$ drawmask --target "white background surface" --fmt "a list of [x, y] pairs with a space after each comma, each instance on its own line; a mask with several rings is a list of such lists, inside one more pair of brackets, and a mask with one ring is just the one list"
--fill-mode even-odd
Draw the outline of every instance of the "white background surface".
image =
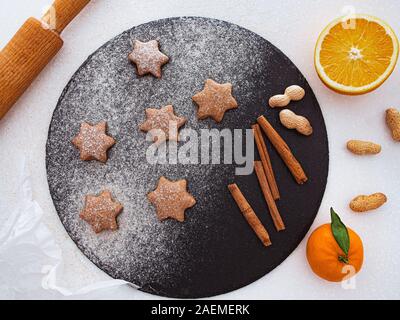
[[[48, 189], [45, 165], [45, 146], [48, 128], [54, 108], [63, 89], [75, 71], [91, 53], [108, 40], [130, 27], [156, 19], [174, 16], [191, 15], [217, 18], [238, 24], [263, 36], [283, 51], [299, 68], [307, 78], [319, 101], [324, 115], [328, 131], [330, 152], [330, 168], [327, 189], [320, 209], [312, 229], [323, 223], [329, 222], [329, 207], [333, 206], [341, 215], [343, 221], [360, 235], [364, 242], [365, 260], [363, 268], [357, 277], [355, 290], [344, 290], [340, 284], [324, 282], [312, 273], [305, 258], [306, 238], [300, 245], [280, 266], [263, 278], [244, 288], [218, 297], [236, 299], [331, 299], [400, 298], [400, 242], [398, 234], [400, 230], [400, 144], [392, 140], [384, 121], [384, 110], [392, 105], [400, 109], [399, 85], [400, 81], [399, 66], [384, 85], [373, 93], [358, 97], [345, 97], [330, 91], [319, 81], [313, 66], [313, 49], [319, 33], [330, 21], [341, 15], [345, 6], [352, 5], [358, 13], [368, 13], [384, 19], [392, 26], [396, 33], [400, 36], [400, 2], [396, 0], [365, 1], [291, 0], [272, 1], [240, 0], [135, 0], [93, 0], [86, 9], [63, 33], [65, 44], [61, 51], [8, 114], [0, 123], [0, 224], [10, 213], [2, 211], [1, 203], [15, 203], [16, 163], [25, 154], [33, 179], [34, 197], [45, 211], [45, 222], [53, 232], [67, 262], [64, 275], [65, 285], [74, 287], [109, 278], [108, 276], [91, 264], [75, 246], [58, 219]], [[0, 6], [0, 47], [4, 46], [28, 16], [40, 17], [49, 0], [2, 0]], [[368, 194], [375, 192], [384, 192], [388, 196], [389, 202], [377, 211], [361, 215], [353, 214], [348, 207], [349, 200], [359, 194]], [[381, 144], [383, 149], [381, 154], [371, 157], [357, 157], [346, 151], [345, 142], [354, 138], [372, 140]], [[130, 288], [113, 289], [111, 298], [157, 298]]]

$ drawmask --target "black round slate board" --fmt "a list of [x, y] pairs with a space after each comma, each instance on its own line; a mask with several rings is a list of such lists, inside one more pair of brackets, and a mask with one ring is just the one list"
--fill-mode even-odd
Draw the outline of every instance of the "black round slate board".
[[[94, 263], [111, 276], [132, 282], [146, 292], [171, 297], [193, 298], [217, 295], [248, 285], [274, 269], [296, 248], [311, 226], [320, 205], [327, 181], [329, 155], [326, 128], [318, 103], [308, 83], [291, 61], [268, 41], [249, 31], [231, 23], [207, 18], [184, 17], [158, 20], [135, 27], [114, 38], [99, 49], [79, 68], [63, 92], [53, 115], [48, 136], [46, 159], [49, 187], [58, 214], [67, 231], [82, 252]], [[255, 175], [235, 176], [235, 165], [149, 164], [144, 153], [149, 145], [138, 126], [144, 119], [144, 108], [162, 106], [173, 103], [176, 113], [187, 118], [186, 128], [246, 129], [251, 126], [259, 115], [264, 114], [286, 141], [303, 166], [309, 178], [305, 185], [297, 185], [285, 165], [272, 147], [268, 145], [281, 196], [278, 206], [287, 229], [278, 233], [274, 228]], [[172, 220], [158, 222], [154, 209], [147, 201], [146, 194], [153, 189], [161, 175], [174, 179], [187, 178], [189, 190], [197, 200], [196, 206], [186, 211], [186, 220], [183, 224]], [[197, 121], [196, 108], [190, 97], [202, 89], [207, 77], [220, 82], [231, 82], [240, 108], [226, 113], [220, 125], [211, 120]], [[89, 226], [78, 217], [87, 193], [98, 193], [104, 188], [111, 190], [115, 198], [124, 204], [124, 212], [118, 217], [119, 230], [95, 235]], [[118, 142], [110, 151], [107, 164], [80, 161], [78, 151], [70, 144], [82, 121], [94, 122], [107, 120], [110, 133]], [[305, 88], [306, 96], [302, 101], [291, 103], [289, 107], [308, 118], [313, 125], [314, 133], [308, 138], [283, 127], [278, 120], [279, 110], [267, 107], [269, 97], [282, 92], [290, 84], [297, 84]], [[162, 50], [171, 60], [163, 69], [163, 79], [156, 79], [150, 76], [137, 77], [134, 66], [128, 62], [127, 56], [131, 50], [131, 38], [146, 41], [158, 38]], [[264, 247], [243, 218], [227, 189], [227, 184], [236, 182], [270, 233], [272, 246]]]

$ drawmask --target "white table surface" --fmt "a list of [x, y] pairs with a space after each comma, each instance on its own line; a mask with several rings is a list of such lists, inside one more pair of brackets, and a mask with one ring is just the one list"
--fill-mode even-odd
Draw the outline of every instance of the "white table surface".
[[[254, 283], [238, 290], [217, 297], [235, 299], [370, 299], [400, 299], [400, 240], [397, 233], [400, 229], [400, 144], [392, 140], [384, 120], [384, 110], [391, 106], [400, 107], [399, 85], [400, 81], [399, 65], [385, 84], [373, 93], [357, 97], [348, 97], [331, 92], [319, 80], [313, 67], [313, 49], [319, 33], [329, 21], [343, 14], [344, 6], [353, 5], [357, 13], [368, 13], [385, 19], [400, 37], [400, 2], [396, 0], [355, 1], [343, 0], [283, 0], [279, 1], [245, 0], [135, 0], [93, 0], [86, 9], [63, 33], [64, 47], [14, 107], [0, 123], [0, 196], [3, 203], [15, 204], [16, 165], [21, 157], [25, 155], [33, 180], [34, 197], [45, 212], [45, 221], [61, 247], [66, 264], [63, 279], [68, 287], [79, 286], [110, 278], [86, 259], [70, 239], [59, 220], [50, 197], [46, 176], [45, 161], [45, 147], [48, 127], [59, 96], [74, 72], [91, 53], [108, 40], [134, 25], [165, 17], [191, 15], [216, 18], [235, 23], [256, 32], [270, 41], [287, 54], [305, 75], [319, 100], [328, 130], [330, 153], [330, 167], [326, 193], [312, 229], [323, 223], [329, 222], [329, 209], [331, 205], [341, 214], [342, 220], [362, 237], [365, 250], [365, 264], [356, 279], [355, 289], [344, 290], [340, 284], [324, 282], [312, 273], [305, 258], [306, 238], [299, 246], [278, 268]], [[0, 2], [0, 47], [4, 46], [28, 16], [40, 17], [49, 0], [16, 0]], [[359, 215], [352, 213], [348, 207], [349, 200], [359, 194], [368, 194], [375, 192], [385, 192], [389, 200], [387, 204], [375, 212]], [[357, 157], [346, 151], [345, 142], [353, 138], [372, 140], [381, 144], [383, 149], [381, 155], [370, 157]], [[121, 288], [112, 292], [107, 298], [147, 299], [157, 297], [129, 288]], [[0, 206], [0, 223], [9, 215]]]

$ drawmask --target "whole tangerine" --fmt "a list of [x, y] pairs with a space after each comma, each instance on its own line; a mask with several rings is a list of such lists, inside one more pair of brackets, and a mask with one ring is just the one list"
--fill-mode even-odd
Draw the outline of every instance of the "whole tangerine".
[[308, 240], [307, 245], [307, 258], [313, 272], [323, 279], [334, 282], [340, 282], [347, 276], [348, 278], [348, 270], [345, 266], [354, 266], [354, 275], [361, 269], [364, 257], [362, 240], [354, 231], [347, 227], [350, 241], [350, 245], [347, 257], [346, 258], [346, 263], [343, 258], [345, 255], [343, 251], [339, 246], [335, 239], [331, 229], [331, 224], [323, 224], [313, 231]]

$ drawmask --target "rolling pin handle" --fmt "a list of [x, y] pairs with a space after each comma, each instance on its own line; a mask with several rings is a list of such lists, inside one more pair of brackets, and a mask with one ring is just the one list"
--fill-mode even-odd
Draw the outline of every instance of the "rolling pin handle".
[[60, 34], [65, 28], [82, 10], [91, 0], [55, 0], [51, 6], [42, 18], [42, 21], [46, 23], [50, 28], [52, 30]]
[[41, 21], [34, 18], [29, 18], [17, 32], [7, 45], [0, 52], [0, 121], [54, 56], [61, 48], [63, 44], [60, 34], [64, 29], [74, 18], [91, 0], [55, 0], [53, 4], [44, 16]]

